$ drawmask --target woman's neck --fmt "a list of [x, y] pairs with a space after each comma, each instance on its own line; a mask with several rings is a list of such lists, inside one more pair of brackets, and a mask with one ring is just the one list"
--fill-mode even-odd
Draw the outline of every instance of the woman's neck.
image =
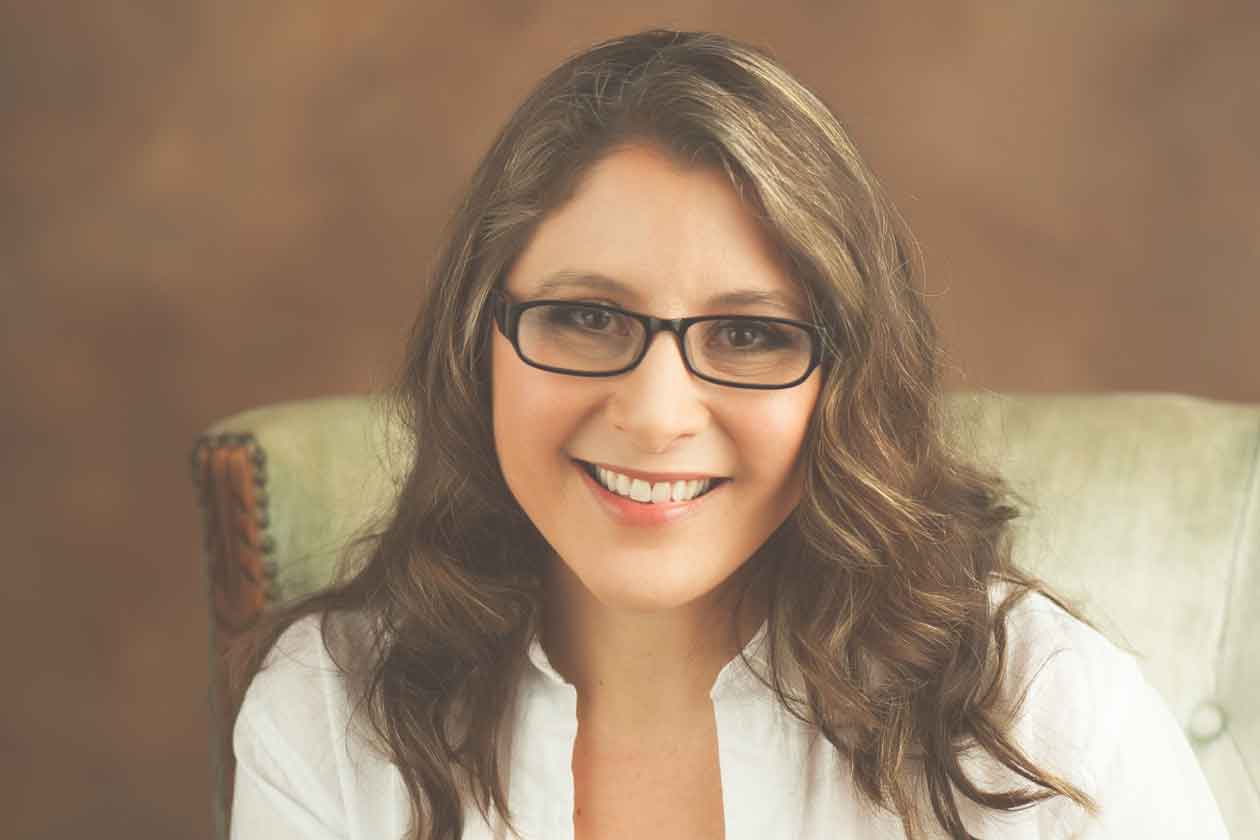
[[690, 725], [696, 716], [711, 714], [710, 692], [719, 673], [753, 637], [765, 617], [764, 597], [757, 587], [751, 588], [740, 612], [739, 632], [732, 637], [732, 622], [739, 590], [751, 570], [745, 567], [709, 595], [673, 610], [647, 611], [612, 608], [598, 601], [561, 561], [554, 559], [547, 583], [547, 598], [542, 643], [554, 668], [577, 689], [580, 717], [601, 721], [621, 732], [665, 731]]

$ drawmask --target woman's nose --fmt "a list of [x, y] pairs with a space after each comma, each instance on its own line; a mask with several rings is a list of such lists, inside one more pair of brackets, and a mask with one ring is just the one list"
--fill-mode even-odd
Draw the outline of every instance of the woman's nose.
[[707, 410], [701, 398], [707, 383], [693, 376], [686, 366], [678, 340], [669, 332], [660, 332], [655, 336], [639, 365], [617, 379], [610, 405], [614, 424], [633, 437], [643, 451], [659, 452], [666, 450], [675, 438], [692, 435], [699, 431], [707, 420]]

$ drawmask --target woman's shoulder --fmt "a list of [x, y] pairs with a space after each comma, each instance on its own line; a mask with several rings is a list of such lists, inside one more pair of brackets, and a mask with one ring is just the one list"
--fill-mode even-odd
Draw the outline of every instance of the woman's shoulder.
[[1005, 645], [1005, 677], [1007, 681], [1028, 684], [1049, 682], [1070, 693], [1094, 694], [1124, 689], [1143, 679], [1136, 657], [1118, 646], [1100, 631], [1074, 615], [1045, 593], [1034, 589], [1020, 591], [1013, 584], [1002, 582], [990, 587], [990, 599], [995, 611], [1014, 596], [1004, 619]]
[[397, 773], [361, 711], [358, 677], [370, 664], [370, 635], [364, 632], [366, 624], [354, 616], [314, 614], [295, 620], [278, 638], [248, 688], [233, 729], [233, 750], [236, 761], [232, 813], [234, 835], [238, 823], [249, 826], [249, 837], [277, 836], [346, 837], [352, 820], [363, 836], [401, 836], [397, 821], [405, 819]]
[[[1075, 826], [1089, 837], [1186, 836], [1225, 837], [1223, 824], [1197, 760], [1168, 705], [1144, 676], [1136, 657], [1035, 589], [1017, 597], [1006, 616], [1006, 649], [1001, 696], [1013, 713], [1011, 730], [1014, 740], [1036, 766], [1062, 777], [1094, 799], [1101, 812], [1090, 818], [1072, 801], [1058, 796], [1038, 809], [1042, 826]], [[1022, 778], [1001, 769], [992, 778], [1009, 787], [1022, 787]], [[1013, 592], [1013, 587], [1005, 585], [992, 588], [995, 606]]]
[[331, 614], [317, 613], [299, 617], [283, 631], [266, 655], [249, 689], [263, 691], [285, 691], [296, 687], [343, 677], [361, 663], [369, 645], [365, 622], [358, 615], [342, 613]]
[[[1087, 795], [1098, 797], [1104, 777], [1111, 772], [1132, 738], [1129, 717], [1137, 706], [1156, 711], [1162, 701], [1146, 682], [1136, 658], [1039, 590], [1022, 591], [1006, 583], [991, 587], [991, 598], [995, 609], [1014, 594], [1014, 600], [1004, 617], [1005, 644], [999, 693], [1002, 710], [1010, 714], [1010, 736], [1036, 767], [1065, 779]], [[1060, 796], [1040, 808], [1040, 819], [1070, 824], [1085, 818], [1079, 806]], [[986, 756], [982, 772], [990, 784], [1010, 788], [1023, 787], [1024, 780], [1008, 769], [999, 767]]]
[[1004, 617], [1004, 644], [999, 689], [1001, 709], [1010, 716], [1012, 735], [1035, 765], [1063, 776], [1088, 791], [1119, 748], [1125, 708], [1141, 696], [1158, 703], [1145, 681], [1135, 657], [1038, 590], [1020, 591], [1005, 583], [992, 586], [990, 594], [995, 609], [1014, 594], [1014, 599]]
[[343, 723], [349, 718], [370, 652], [370, 638], [365, 621], [356, 615], [315, 613], [299, 618], [283, 631], [266, 655], [260, 668], [248, 686], [238, 716], [237, 729], [245, 727], [289, 741], [302, 741], [309, 731], [327, 732], [327, 725]]

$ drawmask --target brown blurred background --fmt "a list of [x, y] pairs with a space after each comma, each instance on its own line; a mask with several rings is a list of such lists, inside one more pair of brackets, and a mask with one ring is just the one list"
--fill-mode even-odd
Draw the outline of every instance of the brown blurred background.
[[0, 273], [4, 353], [0, 357], [0, 456], [8, 477], [0, 512], [8, 560], [0, 598], [0, 794], [6, 838], [209, 838], [207, 635], [196, 508], [186, 460], [195, 435], [213, 419], [260, 403], [380, 388], [392, 374], [441, 228], [478, 156], [529, 85], [566, 55], [599, 39], [652, 25], [714, 29], [767, 46], [836, 108], [914, 226], [924, 246], [934, 303], [959, 386], [1032, 391], [1157, 390], [1260, 402], [1260, 212], [1260, 5], [1250, 2], [992, 3], [660, 2], [625, 12], [578, 2], [475, 2], [152, 0], [139, 3], [0, 3]]

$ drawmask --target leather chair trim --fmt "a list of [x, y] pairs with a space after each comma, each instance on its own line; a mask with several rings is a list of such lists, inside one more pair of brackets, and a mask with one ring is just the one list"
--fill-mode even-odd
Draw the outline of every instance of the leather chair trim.
[[216, 837], [226, 837], [234, 780], [234, 757], [232, 739], [232, 715], [221, 660], [228, 643], [252, 624], [267, 607], [280, 599], [275, 581], [278, 568], [272, 558], [276, 542], [269, 532], [266, 454], [252, 434], [234, 433], [202, 436], [196, 441], [191, 456], [192, 478], [197, 491], [201, 511], [205, 569], [212, 622], [212, 662], [210, 697], [212, 727], [220, 736], [212, 740], [212, 770], [219, 795], [215, 804]]

